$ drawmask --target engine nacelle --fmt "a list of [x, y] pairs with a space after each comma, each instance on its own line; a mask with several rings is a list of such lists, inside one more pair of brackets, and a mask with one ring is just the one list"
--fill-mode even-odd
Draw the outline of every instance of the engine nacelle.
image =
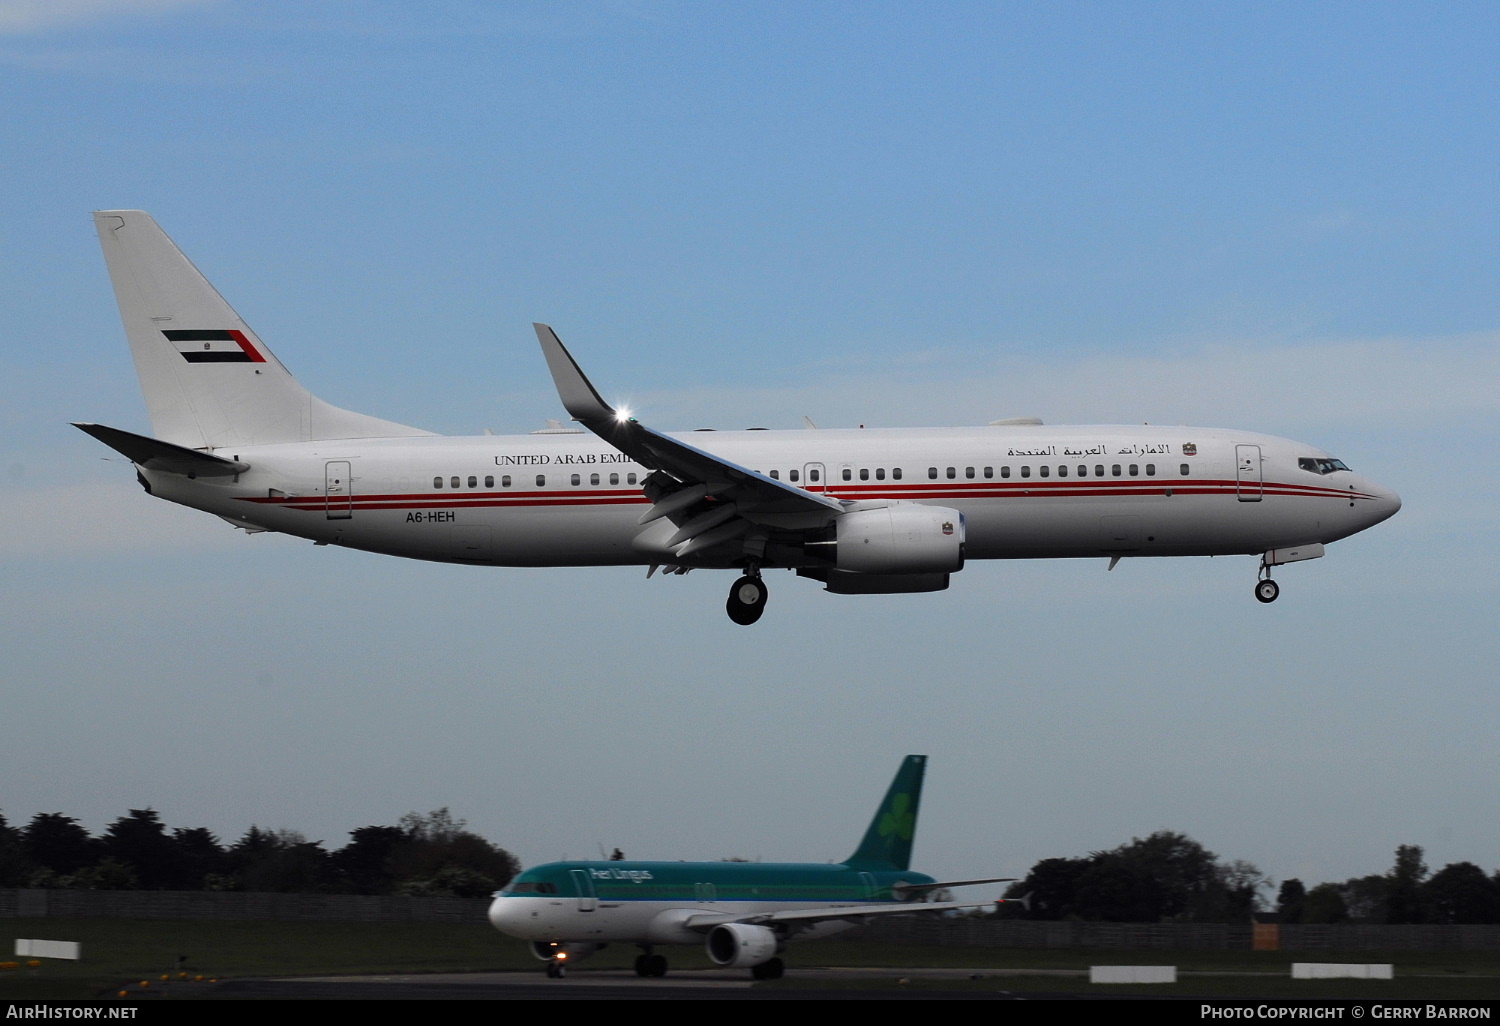
[[736, 968], [751, 967], [765, 962], [776, 956], [780, 944], [775, 932], [764, 926], [739, 923], [727, 923], [714, 927], [709, 933], [706, 940], [706, 949], [710, 958], [718, 965]]
[[955, 572], [963, 568], [965, 531], [963, 514], [954, 509], [901, 502], [881, 507], [856, 510], [839, 515], [834, 521], [836, 546], [835, 568], [842, 571], [879, 575], [924, 574], [933, 575]]
[[540, 941], [532, 941], [529, 945], [530, 952], [536, 959], [547, 962], [558, 960], [569, 963], [582, 960], [608, 945], [597, 943], [573, 942], [563, 943]]

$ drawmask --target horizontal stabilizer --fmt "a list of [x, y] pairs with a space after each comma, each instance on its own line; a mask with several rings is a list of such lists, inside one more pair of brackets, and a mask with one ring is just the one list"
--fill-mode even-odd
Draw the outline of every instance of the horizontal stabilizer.
[[191, 477], [209, 477], [238, 475], [250, 469], [248, 464], [118, 429], [91, 423], [73, 423], [76, 427], [97, 439], [145, 469], [175, 473]]

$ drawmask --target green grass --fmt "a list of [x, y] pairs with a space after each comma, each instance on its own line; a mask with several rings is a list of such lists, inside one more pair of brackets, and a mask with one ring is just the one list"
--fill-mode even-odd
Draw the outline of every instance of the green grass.
[[[915, 980], [907, 986], [991, 990], [1261, 997], [1500, 998], [1500, 955], [1494, 952], [1426, 951], [1289, 952], [980, 948], [937, 946], [905, 947], [833, 940], [791, 945], [786, 960], [794, 975], [771, 986], [827, 986], [827, 980], [796, 978], [797, 967], [876, 967], [947, 968], [1006, 974], [982, 980]], [[122, 985], [148, 979], [161, 991], [160, 975], [185, 970], [191, 975], [238, 977], [504, 971], [540, 971], [523, 942], [503, 937], [486, 924], [390, 924], [20, 918], [1, 920], [10, 936], [80, 941], [84, 958], [77, 962], [46, 960], [41, 971], [0, 972], [0, 999], [85, 998], [113, 993]], [[1172, 964], [1182, 973], [1207, 973], [1170, 986], [1107, 987], [1090, 985], [1084, 975], [1034, 975], [1038, 970], [1084, 972], [1093, 964]], [[1288, 970], [1292, 961], [1394, 963], [1397, 981], [1291, 981]], [[638, 950], [631, 945], [615, 945], [579, 964], [581, 969], [629, 968]], [[700, 946], [663, 948], [675, 969], [707, 968], [711, 965]], [[891, 987], [893, 976], [856, 982], [851, 985]], [[10, 939], [0, 938], [6, 950], [13, 950]]]
[[[1274, 976], [1189, 976], [1175, 984], [1091, 985], [1086, 976], [996, 976], [979, 979], [937, 980], [911, 979], [900, 985], [894, 972], [890, 977], [838, 982], [840, 989], [947, 991], [1111, 995], [1154, 998], [1183, 997], [1266, 1000], [1275, 999], [1461, 1000], [1493, 1000], [1500, 996], [1500, 979], [1400, 977], [1390, 981], [1332, 980], [1297, 981], [1285, 974]], [[760, 986], [814, 990], [829, 987], [829, 981], [789, 978]]]

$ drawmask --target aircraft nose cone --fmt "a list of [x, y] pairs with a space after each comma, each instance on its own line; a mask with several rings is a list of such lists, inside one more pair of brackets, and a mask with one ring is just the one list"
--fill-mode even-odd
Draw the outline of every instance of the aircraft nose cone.
[[517, 911], [514, 901], [508, 901], [504, 898], [496, 897], [492, 902], [488, 912], [489, 921], [497, 930], [508, 932], [507, 927], [511, 925]]
[[1392, 516], [1402, 508], [1402, 501], [1399, 495], [1392, 490], [1371, 482], [1366, 491], [1375, 497], [1369, 508], [1369, 519], [1371, 525], [1382, 522]]

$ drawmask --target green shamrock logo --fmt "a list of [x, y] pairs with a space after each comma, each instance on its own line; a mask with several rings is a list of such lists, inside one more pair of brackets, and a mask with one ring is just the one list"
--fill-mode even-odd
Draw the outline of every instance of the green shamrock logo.
[[911, 809], [911, 796], [906, 793], [900, 793], [894, 796], [890, 811], [882, 816], [879, 826], [879, 834], [885, 838], [894, 837], [909, 841], [913, 837], [915, 825], [915, 814]]

